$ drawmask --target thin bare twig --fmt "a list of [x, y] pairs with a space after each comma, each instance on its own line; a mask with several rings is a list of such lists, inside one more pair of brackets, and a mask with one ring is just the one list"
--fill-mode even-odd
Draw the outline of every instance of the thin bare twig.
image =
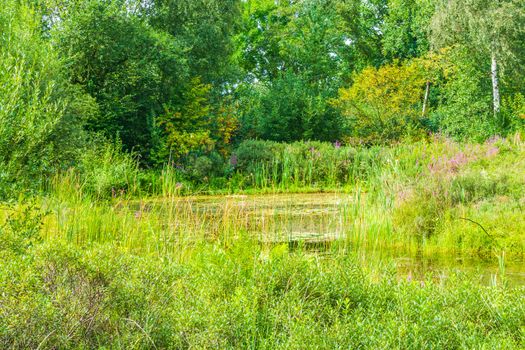
[[501, 247], [495, 238], [495, 237], [490, 234], [480, 223], [468, 218], [466, 218], [460, 217], [459, 219], [467, 221], [473, 223], [482, 229], [485, 234], [499, 247], [497, 248], [501, 248]]

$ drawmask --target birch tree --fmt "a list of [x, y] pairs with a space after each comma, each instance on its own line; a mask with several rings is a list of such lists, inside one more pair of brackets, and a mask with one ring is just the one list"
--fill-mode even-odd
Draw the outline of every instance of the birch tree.
[[523, 38], [525, 31], [525, 3], [521, 0], [438, 0], [436, 10], [431, 22], [431, 42], [435, 48], [456, 45], [466, 46], [471, 52], [480, 52], [490, 61], [494, 115], [498, 114], [500, 110], [500, 76], [510, 67], [515, 67], [522, 59], [520, 53], [523, 49]]

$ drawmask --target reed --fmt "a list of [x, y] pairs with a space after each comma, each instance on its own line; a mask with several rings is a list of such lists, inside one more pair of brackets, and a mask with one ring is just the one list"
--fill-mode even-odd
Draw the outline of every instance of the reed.
[[[323, 176], [328, 190], [340, 198], [338, 210], [330, 218], [339, 225], [336, 230], [321, 221], [316, 229], [322, 232], [337, 231], [337, 237], [349, 245], [449, 252], [475, 252], [480, 255], [491, 255], [494, 250], [505, 249], [513, 256], [522, 256], [525, 248], [525, 228], [521, 223], [525, 183], [522, 175], [525, 169], [523, 144], [505, 140], [479, 145], [461, 145], [445, 139], [438, 139], [431, 143], [412, 144], [389, 148], [361, 150], [353, 153], [351, 165], [343, 172], [336, 166], [325, 166]], [[53, 178], [49, 196], [44, 197], [42, 206], [53, 213], [53, 218], [44, 227], [47, 236], [74, 237], [78, 242], [117, 241], [131, 249], [170, 250], [174, 248], [159, 248], [156, 236], [213, 238], [225, 242], [242, 234], [267, 231], [294, 232], [292, 227], [281, 227], [287, 223], [293, 225], [294, 208], [280, 208], [280, 216], [262, 215], [265, 206], [273, 206], [272, 202], [264, 204], [264, 199], [256, 202], [263, 207], [249, 210], [235, 203], [235, 198], [219, 199], [208, 208], [201, 202], [198, 187], [186, 182], [173, 167], [165, 167], [159, 176], [152, 176], [148, 192], [143, 192], [139, 179], [133, 179], [128, 191], [115, 191], [110, 198], [104, 199], [92, 192], [76, 171], [70, 171]], [[300, 163], [294, 154], [303, 154], [307, 144], [302, 144], [276, 155], [270, 162], [254, 164], [253, 171], [253, 188], [229, 188], [225, 193], [256, 193], [315, 192], [320, 186], [313, 178], [314, 158], [303, 159], [308, 163]], [[332, 145], [323, 145], [326, 149], [331, 146], [330, 154], [351, 154], [350, 149], [336, 148]], [[349, 177], [346, 183], [339, 183], [335, 174]], [[305, 221], [310, 213], [306, 212], [298, 215]], [[506, 165], [513, 163], [513, 168], [508, 170]], [[170, 244], [175, 244], [176, 239], [169, 239]], [[275, 236], [265, 240], [279, 240]], [[298, 196], [299, 203], [304, 199]], [[152, 245], [146, 248], [139, 245]], [[471, 222], [460, 219], [468, 218]]]
[[[345, 168], [318, 164], [316, 158], [299, 158], [291, 151], [254, 166], [244, 185], [223, 190], [237, 195], [199, 196], [200, 187], [187, 183], [173, 167], [166, 167], [161, 174], [138, 174], [126, 185], [109, 196], [102, 195], [74, 169], [51, 179], [45, 196], [18, 199], [0, 207], [0, 348], [334, 348], [497, 348], [518, 349], [524, 346], [525, 313], [522, 288], [511, 285], [508, 275], [514, 261], [522, 259], [525, 242], [523, 215], [525, 152], [522, 142], [499, 140], [481, 145], [462, 145], [440, 139], [427, 143], [355, 151], [328, 146], [353, 156]], [[488, 284], [481, 281], [480, 273], [447, 272], [428, 274], [399, 273], [400, 266], [391, 261], [395, 254], [426, 259], [476, 257], [479, 265], [486, 259], [498, 262]], [[311, 191], [322, 187], [334, 192], [285, 195], [276, 192]], [[271, 194], [249, 196], [237, 194], [249, 191]]]

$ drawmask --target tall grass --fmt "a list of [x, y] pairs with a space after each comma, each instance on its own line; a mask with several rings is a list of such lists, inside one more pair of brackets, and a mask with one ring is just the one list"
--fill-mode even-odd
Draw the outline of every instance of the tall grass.
[[[301, 348], [397, 348], [402, 349], [499, 348], [516, 349], [525, 347], [524, 289], [507, 284], [506, 263], [521, 256], [525, 245], [523, 217], [525, 152], [520, 140], [494, 140], [484, 145], [462, 145], [440, 139], [430, 142], [354, 152], [343, 176], [338, 166], [323, 167], [324, 187], [333, 184], [336, 193], [287, 196], [195, 196], [199, 187], [191, 188], [174, 168], [167, 168], [159, 175], [133, 173], [123, 191], [111, 191], [106, 197], [74, 170], [54, 178], [48, 196], [2, 206], [0, 214], [0, 348]], [[489, 286], [482, 284], [477, 274], [447, 273], [417, 278], [397, 275], [395, 265], [373, 257], [393, 250], [430, 256], [438, 252], [497, 259], [499, 269]], [[320, 167], [312, 159], [296, 157], [290, 151], [285, 160], [278, 157], [256, 162], [247, 177], [258, 176], [259, 185], [246, 183], [234, 190], [253, 188], [279, 192], [305, 187], [320, 188], [314, 169]], [[349, 152], [332, 146], [334, 152]], [[240, 163], [237, 176], [244, 175]]]
[[[248, 161], [239, 155], [238, 176], [253, 176], [252, 188], [257, 192], [290, 192], [328, 190], [338, 193], [343, 200], [335, 217], [340, 223], [338, 238], [343, 238], [347, 243], [371, 246], [449, 252], [475, 252], [479, 255], [490, 256], [494, 250], [508, 249], [511, 255], [521, 256], [525, 248], [525, 227], [521, 223], [525, 194], [525, 178], [524, 147], [522, 141], [496, 139], [481, 145], [461, 145], [445, 139], [437, 139], [430, 143], [404, 144], [389, 148], [356, 150], [327, 144], [318, 144], [331, 156], [338, 155], [339, 163], [333, 161], [332, 165], [312, 165], [314, 160], [303, 156], [311, 153], [310, 143], [282, 146], [283, 153], [259, 156], [267, 161]], [[136, 236], [137, 243], [149, 243], [148, 232], [161, 233], [170, 237], [189, 236], [196, 233], [200, 236], [219, 237], [223, 240], [248, 232], [260, 232], [264, 229], [244, 207], [235, 205], [235, 199], [221, 201], [208, 211], [197, 211], [199, 187], [187, 182], [174, 167], [165, 167], [159, 175], [145, 176], [130, 170], [129, 184], [121, 186], [120, 190], [103, 185], [111, 194], [108, 200], [101, 200], [101, 192], [92, 190], [98, 186], [87, 184], [77, 172], [71, 171], [54, 179], [51, 195], [46, 200], [47, 206], [56, 212], [56, 218], [49, 222], [49, 231], [59, 236], [69, 236], [63, 232], [74, 231], [78, 240], [83, 241], [92, 237], [111, 240], [121, 232], [126, 232], [126, 239]], [[226, 189], [226, 193], [247, 193], [247, 186]], [[272, 225], [287, 218], [279, 217], [265, 219], [264, 225]], [[328, 179], [320, 186], [318, 176]], [[322, 175], [313, 175], [316, 166]], [[150, 240], [158, 245], [155, 233]], [[343, 172], [337, 164], [346, 164]], [[168, 222], [178, 224], [165, 226]], [[151, 195], [155, 200], [146, 200]]]
[[452, 275], [445, 279], [428, 278], [422, 281], [398, 280], [389, 266], [374, 274], [349, 254], [338, 254], [320, 257], [302, 252], [292, 252], [282, 245], [265, 248], [248, 237], [240, 237], [227, 245], [202, 242], [185, 245], [184, 253], [159, 255], [146, 252], [137, 253], [118, 245], [109, 243], [79, 246], [51, 240], [46, 243], [26, 247], [24, 252], [1, 249], [0, 278], [2, 310], [0, 314], [0, 343], [2, 348], [184, 348], [313, 348], [390, 348], [407, 349], [494, 348], [519, 349], [524, 343], [525, 312], [522, 288], [514, 289], [501, 284], [491, 287], [481, 286], [476, 280], [464, 275]]

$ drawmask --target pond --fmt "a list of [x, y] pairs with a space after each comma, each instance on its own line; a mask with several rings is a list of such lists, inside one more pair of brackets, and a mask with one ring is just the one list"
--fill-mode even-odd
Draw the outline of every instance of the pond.
[[[311, 194], [286, 194], [184, 197], [136, 202], [131, 203], [128, 207], [138, 216], [156, 213], [166, 226], [176, 226], [183, 232], [194, 232], [197, 226], [204, 234], [229, 232], [233, 235], [238, 235], [242, 232], [248, 233], [263, 244], [287, 244], [291, 250], [302, 249], [311, 254], [322, 256], [332, 252], [334, 246], [341, 246], [341, 242], [348, 242], [344, 246], [349, 254], [354, 254], [361, 263], [370, 269], [388, 266], [395, 270], [399, 278], [423, 280], [429, 276], [434, 279], [447, 278], [452, 272], [462, 272], [478, 276], [484, 284], [501, 283], [501, 268], [500, 259], [495, 255], [490, 258], [481, 258], [474, 255], [460, 255], [422, 252], [417, 249], [403, 249], [403, 245], [381, 244], [384, 237], [379, 235], [374, 238], [376, 244], [356, 244], [361, 238], [356, 232], [358, 227], [365, 227], [359, 212], [365, 201], [352, 194], [336, 193], [313, 193]], [[504, 265], [506, 280], [513, 285], [525, 285], [525, 266], [523, 261], [511, 261], [507, 259]], [[379, 219], [386, 220], [386, 216], [378, 212]]]

